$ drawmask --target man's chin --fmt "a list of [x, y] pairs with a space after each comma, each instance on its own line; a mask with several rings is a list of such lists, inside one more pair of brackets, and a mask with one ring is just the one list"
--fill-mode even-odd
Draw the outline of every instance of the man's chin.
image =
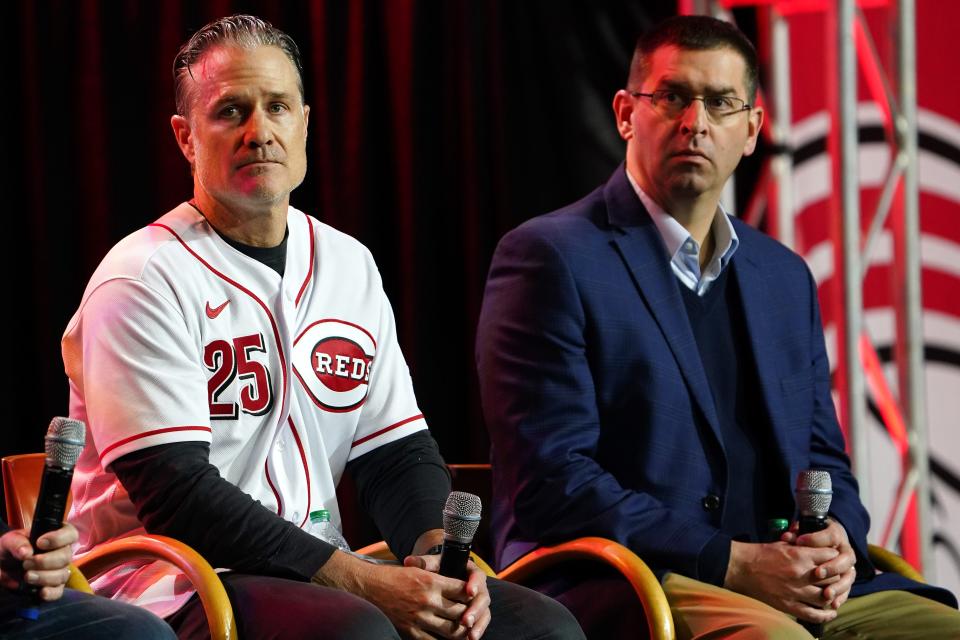
[[274, 180], [260, 180], [256, 181], [249, 181], [241, 186], [238, 191], [242, 198], [254, 203], [271, 204], [288, 197], [290, 193], [296, 185], [292, 186], [285, 183], [282, 184]]
[[676, 198], [682, 198], [687, 199], [699, 197], [710, 190], [711, 186], [708, 181], [699, 175], [686, 175], [675, 178], [671, 183], [670, 192]]

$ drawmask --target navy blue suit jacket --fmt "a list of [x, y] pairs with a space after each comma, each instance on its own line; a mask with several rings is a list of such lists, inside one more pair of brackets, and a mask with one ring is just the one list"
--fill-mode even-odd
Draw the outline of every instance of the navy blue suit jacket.
[[[659, 232], [629, 183], [622, 165], [605, 185], [567, 208], [529, 220], [500, 241], [491, 266], [478, 328], [477, 359], [483, 409], [491, 439], [494, 486], [493, 524], [496, 561], [502, 568], [535, 547], [584, 535], [613, 538], [638, 553], [661, 577], [668, 570], [698, 579], [699, 556], [719, 532], [728, 477], [737, 472], [737, 460], [727, 460], [712, 396], [677, 282]], [[804, 468], [829, 470], [834, 490], [831, 513], [845, 528], [858, 557], [859, 594], [882, 588], [909, 588], [917, 585], [893, 575], [867, 581], [875, 572], [867, 559], [868, 515], [859, 498], [830, 395], [830, 377], [814, 281], [802, 258], [762, 233], [732, 218], [741, 243], [728, 268], [738, 283], [760, 385], [755, 395], [769, 419], [776, 450], [767, 452], [783, 465], [776, 491], [792, 492], [790, 481]], [[703, 505], [710, 494], [720, 498], [719, 508], [709, 510]]]

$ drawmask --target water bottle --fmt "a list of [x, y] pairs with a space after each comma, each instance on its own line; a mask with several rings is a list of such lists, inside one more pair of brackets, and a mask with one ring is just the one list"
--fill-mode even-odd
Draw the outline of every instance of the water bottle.
[[347, 542], [341, 533], [333, 524], [330, 520], [330, 514], [328, 510], [319, 510], [310, 512], [310, 523], [306, 531], [343, 551], [349, 552], [350, 548]]

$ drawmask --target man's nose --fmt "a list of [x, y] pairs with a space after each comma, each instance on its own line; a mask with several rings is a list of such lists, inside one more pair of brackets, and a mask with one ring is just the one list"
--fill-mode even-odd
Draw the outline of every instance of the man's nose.
[[705, 104], [702, 99], [693, 99], [684, 111], [681, 117], [681, 124], [683, 132], [688, 132], [694, 135], [698, 135], [706, 132], [708, 122]]
[[257, 108], [252, 111], [247, 120], [244, 135], [244, 144], [252, 148], [272, 144], [273, 140], [273, 134], [271, 124], [267, 113], [261, 109]]

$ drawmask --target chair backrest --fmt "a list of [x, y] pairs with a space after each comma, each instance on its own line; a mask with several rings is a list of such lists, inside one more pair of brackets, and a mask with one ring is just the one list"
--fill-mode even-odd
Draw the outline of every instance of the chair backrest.
[[[8, 525], [12, 528], [29, 528], [32, 523], [35, 507], [39, 493], [40, 483], [45, 462], [45, 453], [33, 453], [9, 456], [2, 458], [2, 475]], [[67, 507], [69, 511], [69, 497]]]

